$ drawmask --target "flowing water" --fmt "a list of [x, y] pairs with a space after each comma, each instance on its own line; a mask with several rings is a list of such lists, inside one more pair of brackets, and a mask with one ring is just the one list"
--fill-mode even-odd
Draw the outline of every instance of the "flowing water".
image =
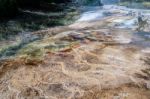
[[[6, 60], [2, 60], [0, 63], [1, 67], [0, 68], [0, 98], [4, 99], [8, 99], [12, 98], [17, 99], [63, 99], [150, 99], [150, 36], [149, 19], [150, 11], [145, 9], [130, 9], [125, 7], [113, 5], [106, 5], [102, 7], [83, 7], [79, 9], [84, 13], [81, 14], [79, 19], [74, 23], [68, 26], [58, 27], [45, 30], [41, 31], [33, 32], [32, 35], [42, 36], [43, 37], [30, 43], [29, 42], [24, 46], [20, 49], [16, 51], [14, 56], [10, 59]], [[143, 19], [143, 23], [138, 22], [138, 17], [137, 13], [141, 12]]]

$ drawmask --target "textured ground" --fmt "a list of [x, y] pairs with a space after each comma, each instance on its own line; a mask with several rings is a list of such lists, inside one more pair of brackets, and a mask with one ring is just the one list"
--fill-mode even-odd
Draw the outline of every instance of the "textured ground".
[[[90, 25], [85, 24], [82, 22], [78, 22], [68, 27], [61, 27], [53, 29], [46, 31], [41, 31], [33, 33], [33, 35], [41, 35], [46, 37], [31, 43], [27, 45], [22, 49], [17, 52], [16, 56], [6, 60], [1, 60], [0, 65], [0, 99], [150, 99], [150, 52], [149, 46], [145, 46], [145, 40], [143, 45], [136, 44], [139, 39], [135, 39], [134, 30], [130, 29], [122, 28], [106, 28], [105, 25], [110, 25], [110, 27], [114, 24], [112, 20], [117, 20], [110, 17], [102, 21], [86, 22]], [[27, 50], [31, 48], [38, 48], [35, 50]], [[36, 54], [42, 51], [42, 54]], [[28, 52], [32, 51], [32, 53]]]

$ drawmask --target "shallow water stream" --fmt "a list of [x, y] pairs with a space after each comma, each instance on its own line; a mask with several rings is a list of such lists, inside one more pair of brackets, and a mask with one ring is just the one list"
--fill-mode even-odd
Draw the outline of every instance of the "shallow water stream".
[[[0, 98], [4, 99], [8, 99], [12, 98], [17, 99], [27, 98], [36, 99], [94, 99], [150, 99], [150, 35], [149, 20], [146, 20], [150, 14], [149, 10], [131, 9], [125, 7], [113, 5], [106, 5], [102, 7], [85, 7], [79, 8], [82, 12], [79, 19], [71, 25], [67, 26], [51, 28], [46, 30], [37, 31], [32, 33], [33, 37], [39, 36], [43, 38], [28, 43], [20, 49], [16, 51], [15, 55], [11, 59], [5, 60], [0, 61], [0, 89]], [[138, 12], [142, 13], [143, 17], [146, 22], [141, 28], [137, 19], [138, 15], [137, 14]]]

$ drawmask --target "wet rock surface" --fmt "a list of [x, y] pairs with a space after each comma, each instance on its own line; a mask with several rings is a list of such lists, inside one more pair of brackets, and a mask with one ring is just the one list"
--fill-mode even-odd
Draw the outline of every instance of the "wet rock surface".
[[[9, 98], [20, 99], [149, 99], [150, 97], [149, 82], [150, 84], [150, 53], [149, 44], [145, 46], [145, 43], [150, 41], [142, 35], [149, 35], [148, 32], [139, 35], [139, 32], [136, 31], [135, 26], [129, 28], [125, 26], [124, 28], [116, 27], [116, 22], [123, 22], [127, 20], [129, 21], [133, 18], [130, 16], [123, 16], [127, 13], [120, 9], [116, 9], [114, 5], [114, 9], [111, 10], [113, 14], [108, 15], [101, 20], [101, 18], [96, 19], [97, 21], [90, 19], [84, 21], [79, 20], [75, 23], [69, 26], [64, 30], [57, 33], [53, 33], [52, 31], [48, 31], [44, 34], [43, 30], [42, 32], [37, 32], [43, 34], [45, 38], [32, 42], [31, 44], [27, 45], [25, 49], [21, 49], [25, 52], [23, 53], [19, 53], [13, 58], [6, 60], [2, 60], [0, 63], [0, 98], [5, 99], [11, 99]], [[26, 49], [32, 46], [34, 48], [38, 47], [43, 54], [41, 55], [26, 53]], [[108, 6], [105, 10], [110, 9]], [[131, 22], [122, 25], [128, 24]], [[142, 46], [141, 41], [143, 44]]]

